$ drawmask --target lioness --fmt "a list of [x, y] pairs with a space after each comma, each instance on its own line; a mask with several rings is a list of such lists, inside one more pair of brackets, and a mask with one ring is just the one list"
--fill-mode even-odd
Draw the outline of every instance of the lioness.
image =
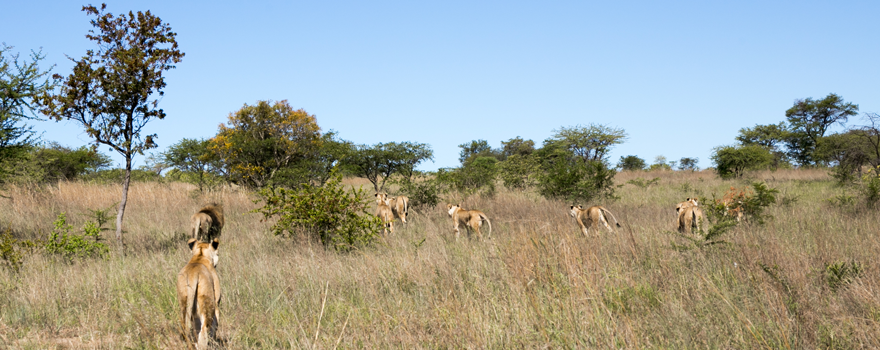
[[376, 216], [379, 217], [383, 224], [383, 234], [389, 232], [393, 234], [393, 218], [394, 218], [390, 202], [387, 197], [384, 193], [376, 193], [375, 195], [377, 199], [377, 205]]
[[588, 236], [588, 229], [597, 228], [600, 223], [610, 232], [614, 231], [609, 225], [605, 214], [609, 214], [614, 221], [616, 226], [620, 227], [619, 223], [611, 212], [607, 209], [601, 206], [593, 206], [585, 209], [580, 205], [576, 206], [572, 205], [569, 213], [571, 217], [575, 218], [582, 231], [585, 236]]
[[689, 233], [693, 232], [693, 229], [702, 229], [702, 224], [704, 220], [703, 214], [701, 208], [695, 204], [678, 209], [678, 231], [681, 233]]
[[678, 203], [675, 209], [677, 214], [680, 213], [681, 209], [691, 206], [699, 206], [699, 203], [697, 198], [687, 198], [686, 201]]
[[214, 240], [210, 243], [198, 242], [196, 238], [191, 238], [187, 243], [192, 252], [192, 257], [189, 262], [179, 273], [177, 277], [177, 291], [179, 306], [180, 323], [188, 342], [195, 342], [198, 349], [206, 349], [209, 338], [214, 339], [219, 323], [219, 306], [221, 295], [219, 277], [215, 269], [219, 258], [218, 252], [219, 240]]
[[392, 212], [394, 218], [400, 218], [403, 224], [407, 224], [406, 217], [408, 213], [408, 197], [403, 196], [391, 197], [388, 196], [387, 193], [378, 193], [375, 195], [377, 198], [377, 203], [383, 201], [391, 208]]
[[460, 204], [456, 205], [451, 204], [447, 204], [448, 214], [452, 219], [457, 241], [460, 234], [459, 225], [464, 224], [469, 236], [471, 229], [475, 230], [479, 238], [482, 239], [482, 235], [480, 229], [484, 220], [488, 225], [489, 233], [486, 237], [491, 237], [492, 228], [490, 220], [483, 212], [476, 210], [468, 210], [461, 208]]
[[191, 217], [192, 225], [192, 234], [191, 238], [195, 238], [202, 242], [211, 242], [215, 239], [219, 239], [224, 225], [224, 220], [223, 209], [221, 205], [214, 203], [206, 205], [202, 208]]

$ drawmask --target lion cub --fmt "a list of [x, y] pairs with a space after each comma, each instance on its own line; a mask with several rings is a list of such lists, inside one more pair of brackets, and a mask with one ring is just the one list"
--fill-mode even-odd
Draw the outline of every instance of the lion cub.
[[619, 223], [611, 212], [607, 209], [601, 206], [593, 206], [585, 209], [580, 205], [576, 206], [572, 205], [569, 213], [571, 217], [575, 218], [582, 231], [585, 236], [588, 236], [588, 230], [592, 228], [597, 228], [600, 223], [610, 232], [614, 232], [609, 225], [605, 214], [609, 214], [614, 221], [616, 226], [620, 227]]
[[202, 242], [211, 242], [215, 239], [219, 239], [224, 225], [224, 218], [222, 205], [213, 203], [205, 206], [191, 217], [192, 225], [192, 233], [191, 238], [195, 238]]
[[214, 240], [210, 243], [198, 242], [196, 238], [191, 238], [187, 243], [192, 252], [192, 257], [189, 262], [179, 273], [177, 277], [177, 292], [179, 304], [179, 321], [188, 343], [194, 341], [197, 345], [197, 349], [206, 349], [209, 338], [214, 340], [219, 323], [219, 306], [221, 295], [219, 277], [215, 269], [219, 258], [218, 254], [219, 240]]
[[492, 228], [490, 220], [483, 212], [476, 210], [470, 210], [462, 209], [460, 205], [447, 204], [447, 207], [449, 216], [453, 219], [453, 225], [457, 240], [460, 234], [459, 225], [464, 224], [469, 236], [471, 229], [475, 230], [479, 238], [482, 240], [481, 227], [484, 221], [488, 224], [489, 232], [487, 237], [491, 237]]

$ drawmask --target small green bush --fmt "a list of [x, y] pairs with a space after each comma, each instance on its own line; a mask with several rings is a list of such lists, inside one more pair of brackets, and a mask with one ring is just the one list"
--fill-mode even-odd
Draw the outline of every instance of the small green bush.
[[574, 203], [591, 201], [597, 198], [615, 198], [613, 178], [616, 173], [614, 169], [608, 167], [604, 162], [596, 161], [583, 162], [579, 161], [555, 161], [546, 163], [544, 171], [539, 177], [538, 190], [544, 197], [562, 199]]
[[377, 217], [367, 211], [370, 197], [364, 189], [355, 189], [350, 192], [346, 191], [340, 175], [334, 174], [322, 187], [304, 183], [293, 189], [266, 187], [257, 192], [261, 198], [254, 202], [264, 202], [263, 208], [254, 209], [254, 212], [263, 214], [266, 219], [278, 216], [278, 221], [272, 227], [272, 232], [276, 235], [292, 237], [302, 235], [319, 241], [326, 247], [332, 247], [338, 250], [345, 251], [369, 244], [375, 240], [382, 225]]
[[859, 262], [855, 261], [848, 262], [844, 261], [839, 261], [825, 264], [825, 273], [826, 281], [831, 289], [831, 290], [835, 292], [846, 285], [852, 282], [853, 279], [860, 276], [863, 270], [862, 266]]
[[10, 229], [6, 229], [3, 233], [0, 233], [0, 263], [2, 263], [4, 267], [13, 271], [14, 272], [18, 272], [23, 263], [23, 259], [24, 255], [20, 246], [20, 242], [12, 236], [12, 233]]
[[[631, 184], [643, 189], [646, 189], [653, 185], [655, 185], [659, 182], [660, 178], [659, 177], [655, 177], [654, 179], [648, 180], [642, 178], [638, 178], [627, 181], [627, 184]], [[686, 182], [685, 185], [689, 185]], [[689, 191], [684, 191], [687, 192]]]
[[395, 182], [398, 184], [400, 192], [409, 198], [409, 206], [412, 208], [418, 208], [422, 209], [427, 208], [432, 208], [440, 202], [440, 194], [442, 193], [442, 189], [438, 185], [436, 179], [422, 179], [421, 181], [405, 179]]
[[874, 208], [880, 199], [880, 165], [876, 168], [871, 170], [862, 177], [862, 190], [865, 196], [866, 205], [870, 208]]
[[537, 175], [540, 170], [540, 164], [536, 156], [528, 155], [524, 155], [514, 154], [507, 157], [508, 158], [499, 164], [499, 175], [505, 187], [511, 190], [523, 190], [534, 186], [537, 181]]
[[66, 223], [66, 214], [62, 212], [58, 216], [57, 220], [53, 223], [54, 227], [45, 244], [45, 249], [48, 254], [57, 255], [61, 255], [64, 260], [71, 262], [78, 258], [91, 258], [89, 257], [104, 258], [109, 254], [109, 248], [106, 244], [101, 242], [101, 229], [95, 222], [89, 221], [85, 223], [82, 229], [83, 235], [78, 235], [70, 232], [73, 226]]

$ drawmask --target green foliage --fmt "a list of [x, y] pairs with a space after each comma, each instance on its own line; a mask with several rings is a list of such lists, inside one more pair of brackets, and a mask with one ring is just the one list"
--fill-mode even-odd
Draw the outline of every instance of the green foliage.
[[493, 157], [477, 157], [472, 158], [460, 167], [453, 169], [440, 169], [437, 173], [437, 181], [440, 186], [448, 189], [455, 190], [465, 195], [478, 194], [485, 196], [492, 196], [495, 192], [495, 182], [499, 168], [497, 159]]
[[654, 163], [649, 166], [647, 170], [649, 171], [666, 170], [671, 170], [672, 166], [671, 165], [667, 163], [667, 159], [664, 155], [659, 155], [655, 157]]
[[736, 212], [742, 212], [744, 221], [752, 222], [762, 225], [771, 217], [764, 212], [771, 205], [776, 203], [776, 195], [780, 192], [776, 189], [768, 187], [764, 182], [752, 182], [751, 189], [745, 188], [741, 190], [732, 187], [719, 199], [714, 193], [711, 199], [704, 197], [700, 197], [700, 207], [706, 216], [709, 226], [708, 230], [700, 233], [704, 244], [711, 244], [723, 242], [720, 237], [735, 227], [741, 222], [737, 220]]
[[91, 221], [87, 221], [82, 228], [83, 234], [80, 235], [70, 232], [73, 226], [66, 223], [66, 216], [63, 212], [58, 215], [57, 220], [53, 223], [54, 227], [45, 244], [45, 249], [48, 254], [59, 255], [67, 262], [72, 262], [76, 259], [88, 258], [92, 257], [103, 258], [109, 254], [109, 248], [106, 244], [101, 242], [101, 227]]
[[[79, 178], [83, 180], [103, 184], [119, 184], [124, 181], [126, 173], [125, 169], [117, 168], [112, 169], [105, 169], [83, 175]], [[136, 182], [155, 182], [159, 180], [153, 172], [137, 169], [133, 169], [130, 174], [130, 180]]]
[[[538, 177], [538, 190], [545, 197], [563, 199], [570, 202], [587, 202], [597, 198], [614, 198], [614, 189], [613, 178], [616, 173], [607, 163], [604, 155], [615, 142], [622, 142], [624, 135], [622, 130], [612, 129], [615, 133], [606, 137], [594, 135], [597, 140], [610, 141], [606, 145], [596, 149], [579, 148], [567, 138], [576, 135], [597, 132], [598, 127], [594, 127], [584, 130], [565, 129], [557, 138], [545, 140], [543, 147], [536, 152], [541, 162], [541, 171]], [[585, 144], [591, 144], [584, 140], [580, 140]]]
[[373, 184], [375, 192], [380, 192], [384, 189], [386, 181], [394, 174], [399, 174], [408, 179], [412, 178], [416, 166], [424, 161], [433, 159], [433, 152], [427, 144], [407, 142], [398, 143], [394, 142], [380, 143], [372, 146], [358, 145], [344, 158], [343, 163], [354, 175], [367, 178]]
[[642, 178], [638, 178], [627, 181], [627, 184], [631, 184], [643, 189], [646, 189], [653, 185], [655, 185], [659, 182], [660, 178], [659, 177], [655, 177], [654, 179], [648, 180]]
[[12, 230], [7, 229], [0, 234], [0, 262], [5, 267], [14, 272], [18, 272], [23, 263], [24, 254], [23, 253], [20, 242], [12, 236]]
[[507, 141], [502, 141], [502, 149], [500, 150], [502, 158], [502, 160], [506, 160], [509, 156], [517, 155], [523, 157], [531, 155], [535, 150], [535, 145], [534, 141], [530, 140], [525, 140], [518, 136], [516, 138], [512, 138]]
[[644, 170], [646, 166], [646, 161], [634, 155], [629, 155], [627, 156], [621, 156], [621, 157], [617, 165], [618, 168], [624, 171], [629, 171]]
[[872, 169], [862, 177], [862, 190], [865, 196], [866, 204], [869, 208], [874, 208], [880, 199], [880, 166], [879, 166]]
[[13, 47], [4, 44], [0, 44], [0, 165], [5, 165], [0, 167], [0, 180], [4, 179], [9, 164], [13, 164], [23, 157], [28, 148], [34, 143], [34, 134], [32, 127], [22, 123], [28, 119], [35, 119], [34, 111], [36, 102], [40, 96], [55, 88], [56, 80], [47, 78], [51, 68], [43, 72], [39, 67], [39, 62], [45, 58], [41, 51], [31, 52], [30, 60], [19, 61], [19, 54], [8, 53]]
[[764, 168], [769, 166], [773, 158], [772, 154], [766, 149], [757, 145], [749, 145], [741, 146], [724, 146], [716, 147], [711, 158], [716, 167], [716, 171], [720, 177], [726, 179], [743, 177], [746, 170], [752, 170]]
[[554, 143], [559, 147], [569, 152], [572, 156], [581, 158], [582, 162], [606, 162], [606, 156], [613, 146], [622, 143], [626, 140], [627, 136], [626, 132], [622, 129], [600, 124], [591, 124], [588, 126], [583, 126], [579, 125], [571, 127], [561, 127], [555, 131], [554, 135], [545, 142], [545, 148], [547, 143]]
[[29, 147], [27, 153], [13, 164], [3, 164], [6, 168], [5, 172], [9, 174], [8, 181], [15, 182], [43, 183], [64, 180], [71, 181], [88, 175], [105, 168], [111, 164], [111, 159], [93, 148], [83, 146], [76, 149], [71, 149], [56, 143], [48, 144]]
[[828, 164], [834, 165], [830, 173], [841, 185], [851, 183], [859, 179], [862, 174], [862, 167], [870, 163], [871, 146], [861, 134], [866, 132], [862, 130], [851, 130], [845, 133], [837, 133], [821, 138], [818, 146], [815, 150], [814, 155], [815, 159], [819, 160]]
[[698, 170], [698, 168], [699, 158], [682, 157], [678, 163], [678, 169], [681, 170], [687, 170], [694, 171]]
[[517, 154], [512, 154], [498, 165], [498, 174], [506, 188], [513, 190], [522, 190], [533, 187], [537, 182], [537, 177], [540, 170], [540, 163], [537, 156]]
[[862, 264], [856, 261], [852, 261], [848, 262], [844, 261], [839, 261], [831, 263], [825, 263], [825, 280], [832, 291], [836, 292], [841, 288], [852, 282], [853, 279], [862, 275], [863, 269]]
[[210, 140], [208, 147], [214, 158], [207, 158], [222, 166], [221, 170], [231, 182], [247, 187], [258, 188], [266, 186], [282, 186], [293, 187], [314, 180], [309, 165], [319, 151], [322, 140], [316, 118], [302, 109], [294, 110], [286, 100], [276, 102], [272, 101], [259, 101], [254, 105], [246, 105], [229, 116], [227, 125], [220, 125], [218, 134]]
[[350, 192], [345, 190], [345, 186], [341, 184], [342, 177], [334, 174], [322, 187], [304, 183], [293, 189], [274, 187], [265, 187], [257, 193], [260, 197], [255, 203], [262, 201], [264, 206], [253, 211], [261, 214], [267, 219], [277, 217], [278, 221], [272, 227], [272, 232], [276, 235], [292, 237], [301, 235], [319, 241], [326, 247], [330, 247], [342, 251], [346, 251], [367, 245], [375, 240], [382, 226], [379, 219], [367, 211], [370, 197], [363, 189], [355, 189]]
[[397, 182], [400, 192], [409, 198], [409, 204], [410, 208], [427, 209], [435, 207], [440, 201], [440, 195], [442, 191], [441, 187], [437, 184], [436, 178], [418, 177], [419, 178], [407, 179], [405, 178]]
[[491, 148], [486, 140], [473, 140], [468, 143], [457, 145], [461, 148], [459, 160], [462, 165], [476, 158], [483, 157], [493, 157], [497, 159], [502, 159], [502, 152]]
[[814, 153], [817, 147], [831, 125], [837, 123], [843, 125], [849, 117], [857, 114], [858, 105], [846, 102], [838, 95], [832, 93], [820, 100], [809, 98], [797, 100], [791, 108], [787, 110], [785, 114], [790, 126], [787, 143], [793, 157], [802, 165], [810, 165], [819, 160]]
[[[205, 139], [197, 140], [184, 138], [177, 143], [168, 147], [168, 149], [163, 154], [164, 162], [177, 170], [173, 175], [174, 179], [195, 184], [199, 186], [201, 192], [206, 186], [210, 188], [218, 184], [220, 180], [222, 166], [217, 160], [213, 153], [209, 151], [210, 141]], [[166, 174], [167, 177], [173, 174]]]
[[615, 198], [613, 179], [616, 171], [608, 167], [604, 162], [565, 162], [559, 161], [549, 163], [544, 165], [544, 170], [539, 177], [538, 182], [539, 192], [546, 197], [562, 199], [572, 203], [589, 202], [597, 198]]

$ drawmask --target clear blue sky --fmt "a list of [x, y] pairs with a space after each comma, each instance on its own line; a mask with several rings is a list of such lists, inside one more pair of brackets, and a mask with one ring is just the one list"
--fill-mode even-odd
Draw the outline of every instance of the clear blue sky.
[[[168, 73], [166, 94], [160, 104], [168, 118], [150, 123], [148, 132], [158, 134], [159, 151], [183, 138], [210, 138], [231, 112], [260, 100], [289, 100], [291, 105], [314, 114], [323, 130], [336, 129], [342, 138], [358, 143], [413, 141], [431, 144], [436, 158], [421, 169], [457, 166], [458, 144], [485, 138], [494, 147], [516, 135], [540, 143], [561, 126], [600, 123], [625, 129], [630, 138], [611, 152], [612, 163], [630, 153], [651, 161], [659, 154], [671, 160], [699, 156], [701, 168], [711, 166], [709, 157], [712, 147], [732, 143], [740, 127], [779, 122], [797, 98], [821, 98], [832, 92], [859, 105], [862, 112], [880, 112], [880, 2], [872, 1], [580, 1], [574, 2], [454, 1], [346, 2], [330, 1], [261, 3], [238, 1], [109, 1], [108, 12], [150, 10], [173, 28], [185, 57], [175, 70]], [[95, 45], [85, 38], [91, 18], [79, 10], [88, 2], [35, 0], [9, 2], [0, 12], [0, 40], [22, 52], [42, 47], [56, 74], [69, 75], [72, 64], [63, 55], [78, 58]], [[45, 131], [42, 138], [77, 147], [90, 141], [75, 123], [40, 122], [35, 128]]]

